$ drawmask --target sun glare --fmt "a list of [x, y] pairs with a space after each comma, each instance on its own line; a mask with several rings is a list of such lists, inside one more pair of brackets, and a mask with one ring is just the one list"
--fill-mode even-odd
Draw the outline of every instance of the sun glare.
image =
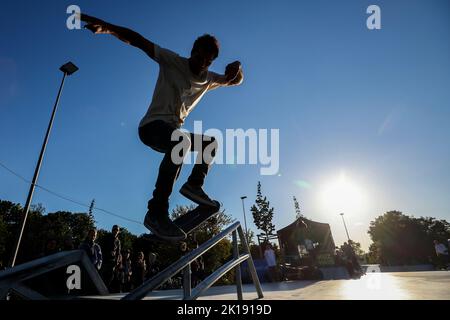
[[338, 213], [344, 212], [343, 213], [351, 215], [358, 215], [364, 208], [366, 201], [363, 189], [348, 177], [345, 173], [342, 173], [335, 178], [331, 180], [322, 187], [319, 194], [319, 201], [321, 206], [324, 211], [329, 213], [333, 212]]

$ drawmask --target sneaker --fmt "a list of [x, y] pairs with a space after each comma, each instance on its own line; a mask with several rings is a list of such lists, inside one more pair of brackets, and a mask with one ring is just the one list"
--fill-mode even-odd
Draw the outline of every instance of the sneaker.
[[187, 198], [192, 201], [198, 204], [199, 205], [203, 205], [213, 207], [217, 207], [217, 202], [209, 198], [209, 196], [205, 193], [201, 187], [197, 187], [190, 185], [187, 181], [182, 187], [180, 190], [180, 193]]
[[152, 232], [153, 234], [162, 239], [170, 241], [180, 241], [186, 239], [187, 236], [185, 232], [175, 225], [172, 220], [170, 220], [168, 216], [164, 214], [151, 214], [148, 211], [144, 220], [144, 226]]

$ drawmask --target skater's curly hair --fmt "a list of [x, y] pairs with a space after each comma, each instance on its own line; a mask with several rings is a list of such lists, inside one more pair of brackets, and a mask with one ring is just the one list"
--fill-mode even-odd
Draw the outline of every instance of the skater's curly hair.
[[204, 48], [205, 50], [214, 54], [214, 59], [218, 57], [219, 52], [219, 48], [220, 46], [218, 40], [213, 36], [209, 34], [204, 34], [196, 39], [196, 40], [191, 51], [191, 55], [200, 48]]

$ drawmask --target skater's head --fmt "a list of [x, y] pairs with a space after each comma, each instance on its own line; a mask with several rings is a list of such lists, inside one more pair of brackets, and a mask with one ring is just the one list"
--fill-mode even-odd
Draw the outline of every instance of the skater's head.
[[92, 242], [96, 240], [95, 239], [97, 238], [97, 230], [93, 228], [89, 230], [87, 236], [87, 240], [88, 240]]
[[117, 237], [120, 231], [120, 229], [118, 225], [114, 225], [112, 228], [112, 233], [114, 237]]
[[208, 68], [212, 63], [218, 56], [219, 52], [219, 42], [215, 37], [208, 34], [206, 34], [196, 39], [196, 40], [191, 51], [191, 56], [189, 59], [190, 67], [194, 74], [199, 74], [208, 70]]

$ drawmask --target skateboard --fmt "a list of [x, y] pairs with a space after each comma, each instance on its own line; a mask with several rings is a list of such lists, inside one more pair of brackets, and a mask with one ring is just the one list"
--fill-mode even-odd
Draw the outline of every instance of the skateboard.
[[[187, 235], [193, 232], [203, 225], [206, 221], [220, 212], [220, 203], [217, 201], [213, 201], [216, 203], [215, 207], [200, 205], [177, 218], [173, 222]], [[162, 242], [167, 242], [167, 240], [162, 239], [157, 236], [153, 234], [144, 236], [146, 240]]]

